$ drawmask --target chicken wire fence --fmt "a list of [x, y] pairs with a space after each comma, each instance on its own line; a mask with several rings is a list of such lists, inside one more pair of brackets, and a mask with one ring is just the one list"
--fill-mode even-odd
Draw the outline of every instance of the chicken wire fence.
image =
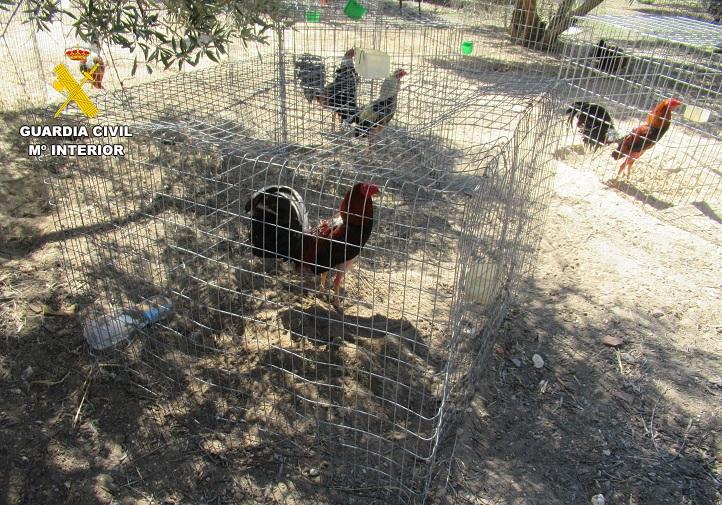
[[[568, 85], [569, 136], [558, 152], [559, 159], [575, 166], [592, 168], [619, 189], [659, 209], [699, 202], [713, 203], [722, 201], [722, 99], [722, 54], [718, 49], [722, 43], [722, 26], [687, 18], [650, 15], [624, 16], [597, 15], [579, 19], [574, 30], [561, 38], [564, 45], [560, 76]], [[628, 159], [626, 154], [615, 161], [610, 155], [617, 155], [621, 139], [647, 121], [647, 115], [662, 99], [679, 99], [683, 104], [672, 111], [670, 127], [652, 139], [627, 174], [621, 167]]]
[[[648, 14], [682, 16], [705, 21], [714, 21], [719, 23], [722, 12], [722, 2], [719, 0], [636, 0], [628, 3], [627, 9], [643, 14]], [[596, 14], [614, 14], [616, 9], [605, 7], [603, 3], [603, 8], [597, 9]]]
[[[646, 14], [670, 16], [682, 16], [699, 20], [719, 22], [719, 17], [722, 12], [722, 2], [718, 0], [604, 0], [596, 4], [591, 11], [585, 14], [602, 15], [617, 15], [615, 16]], [[539, 15], [546, 22], [552, 19], [559, 11], [560, 6], [570, 6], [574, 14], [579, 15], [578, 9], [588, 2], [581, 0], [570, 1], [557, 0], [537, 0], [535, 4]], [[499, 3], [510, 5], [522, 5], [525, 3], [514, 0], [500, 0]], [[464, 5], [477, 2], [463, 2]], [[480, 3], [487, 3], [482, 0]]]
[[[220, 484], [214, 491], [229, 501], [264, 491], [284, 502], [331, 500], [362, 503], [381, 498], [403, 503], [423, 502], [430, 486], [450, 470], [448, 445], [491, 340], [522, 277], [530, 272], [553, 177], [550, 151], [559, 130], [550, 119], [558, 108], [551, 83], [507, 68], [468, 69], [464, 56], [442, 58], [443, 48], [452, 56], [462, 35], [450, 27], [411, 26], [343, 32], [319, 25], [306, 32], [288, 30], [274, 55], [220, 66], [99, 95], [97, 102], [103, 123], [129, 125], [132, 138], [87, 138], [86, 143], [122, 143], [124, 157], [77, 157], [50, 183], [59, 226], [67, 232], [66, 258], [72, 283], [87, 305], [84, 322], [113, 316], [157, 294], [170, 298], [174, 317], [135, 332], [134, 337], [99, 353], [104, 361], [118, 361], [117, 383], [143, 395], [137, 407], [117, 415], [136, 429], [129, 452], [145, 479], [132, 479], [136, 491], [152, 492], [170, 454], [193, 454], [173, 468], [191, 481], [198, 458], [224, 464], [242, 486]], [[354, 267], [348, 269], [337, 304], [316, 276], [282, 261], [254, 256], [249, 233], [258, 217], [247, 212], [253, 193], [272, 184], [295, 189], [313, 225], [338, 213], [343, 197], [356, 183], [373, 183], [381, 192], [373, 197], [373, 230]], [[374, 135], [356, 136], [359, 125], [340, 121], [338, 114], [309, 97], [296, 63], [311, 52], [324, 64], [329, 82], [349, 47], [382, 49], [391, 56], [391, 69], [406, 68], [391, 121]], [[376, 100], [387, 80], [358, 77], [358, 109]], [[289, 499], [288, 488], [301, 494]], [[320, 482], [327, 495], [318, 497]]]
[[45, 74], [38, 46], [35, 30], [29, 22], [30, 16], [23, 10], [18, 7], [7, 11], [0, 10], [0, 61], [3, 65], [3, 85], [0, 89], [0, 111], [6, 111], [22, 109], [45, 103], [47, 96], [46, 81], [41, 77]]

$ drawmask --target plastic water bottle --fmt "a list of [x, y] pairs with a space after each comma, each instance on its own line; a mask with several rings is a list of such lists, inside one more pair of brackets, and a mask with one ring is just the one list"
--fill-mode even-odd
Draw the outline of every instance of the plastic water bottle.
[[104, 315], [89, 321], [84, 325], [83, 334], [89, 345], [96, 350], [106, 349], [131, 336], [134, 331], [146, 327], [162, 320], [168, 319], [172, 315], [173, 309], [172, 301], [167, 297], [158, 295], [151, 298], [133, 308], [127, 310], [118, 315]]

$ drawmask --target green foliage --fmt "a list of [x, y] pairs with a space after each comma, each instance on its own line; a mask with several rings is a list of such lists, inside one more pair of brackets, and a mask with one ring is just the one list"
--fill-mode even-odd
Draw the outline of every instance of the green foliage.
[[181, 69], [185, 64], [195, 66], [203, 55], [217, 62], [220, 54], [225, 54], [233, 40], [266, 42], [268, 30], [285, 24], [280, 0], [71, 0], [66, 9], [59, 0], [19, 0], [0, 0], [0, 10], [16, 12], [19, 8], [28, 13], [37, 30], [49, 30], [50, 24], [65, 16], [70, 19], [75, 33], [84, 42], [100, 46], [104, 44], [115, 45], [125, 48], [136, 54], [132, 72], [137, 71], [140, 52], [143, 61], [159, 63], [168, 68], [175, 64]]

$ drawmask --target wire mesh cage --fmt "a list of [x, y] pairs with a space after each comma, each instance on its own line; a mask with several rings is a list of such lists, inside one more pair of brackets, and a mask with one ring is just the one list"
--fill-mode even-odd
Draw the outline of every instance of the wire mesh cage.
[[714, 21], [719, 22], [719, 10], [720, 4], [719, 0], [638, 0], [630, 2], [625, 1], [617, 2], [607, 0], [594, 10], [594, 14], [619, 15], [627, 14], [625, 15], [647, 14], [665, 16], [680, 16], [705, 21]]
[[[722, 26], [687, 18], [649, 15], [631, 16], [591, 16], [578, 20], [575, 30], [563, 37], [564, 55], [559, 76], [569, 84], [570, 143], [575, 147], [568, 146], [560, 151], [561, 159], [577, 166], [590, 166], [604, 177], [610, 177], [620, 189], [648, 203], [661, 208], [701, 201], [718, 202], [722, 197], [722, 145], [721, 132], [722, 54], [717, 50], [722, 41]], [[658, 106], [666, 99], [680, 100], [682, 105], [671, 105], [671, 121], [662, 121], [664, 114]], [[640, 145], [631, 148], [633, 141]]]
[[4, 63], [3, 85], [0, 91], [0, 111], [17, 110], [45, 103], [47, 99], [46, 81], [42, 78], [44, 74], [42, 61], [39, 51], [35, 31], [30, 22], [29, 15], [18, 6], [13, 10], [0, 10], [0, 62]]
[[[371, 24], [344, 31], [322, 23], [282, 34], [275, 53], [98, 95], [101, 123], [128, 126], [133, 137], [89, 137], [83, 143], [124, 145], [123, 157], [79, 157], [50, 183], [59, 226], [68, 232], [66, 259], [75, 290], [87, 301], [86, 322], [135, 315], [130, 309], [161, 294], [173, 316], [135, 327], [133, 337], [99, 352], [104, 360], [117, 360], [130, 384], [140, 384], [146, 397], [126, 414], [137, 429], [130, 448], [149, 484], [164, 464], [146, 455], [193, 450], [225, 465], [244, 480], [243, 493], [263, 493], [261, 483], [271, 471], [273, 491], [323, 482], [332, 502], [352, 503], [333, 494], [343, 492], [401, 503], [422, 502], [436, 477], [448, 471], [449, 461], [437, 457], [473, 388], [473, 378], [521, 278], [530, 271], [553, 176], [551, 150], [559, 130], [550, 119], [558, 108], [551, 82], [496, 67], [464, 67], [468, 59], [458, 52], [464, 31], [454, 26]], [[352, 48], [386, 53], [392, 75], [385, 78], [356, 77], [357, 118], [399, 77], [391, 118], [364, 129], [321, 98]], [[344, 262], [327, 265], [340, 295], [337, 299], [312, 271], [323, 247], [324, 219], [342, 232], [333, 244], [345, 252], [355, 241], [343, 216], [358, 183], [381, 189], [366, 195], [373, 203], [371, 232], [351, 267]], [[253, 211], [282, 208], [270, 193], [291, 195], [297, 202], [283, 208], [305, 209], [310, 228], [264, 222], [260, 232], [302, 249], [302, 260], [290, 253], [261, 258], [251, 232], [264, 219]], [[322, 63], [325, 76], [310, 94], [298, 61]], [[238, 502], [240, 491], [228, 488], [225, 499]], [[195, 468], [187, 461], [175, 470], [192, 474]], [[307, 493], [318, 504], [318, 488]]]
[[285, 0], [284, 5], [284, 12], [286, 17], [296, 22], [313, 24], [318, 23], [355, 23], [359, 24], [376, 23], [385, 25], [414, 24], [422, 24], [429, 25], [454, 23], [458, 24], [460, 20], [458, 13], [451, 2], [424, 3], [413, 0], [319, 0], [291, 1]]

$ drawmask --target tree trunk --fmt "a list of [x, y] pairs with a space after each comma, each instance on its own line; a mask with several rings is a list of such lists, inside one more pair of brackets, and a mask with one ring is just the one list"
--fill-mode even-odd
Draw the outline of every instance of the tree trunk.
[[537, 48], [537, 46], [543, 37], [546, 30], [546, 26], [537, 14], [537, 0], [516, 0], [509, 30], [512, 41], [527, 47]]
[[537, 0], [515, 0], [509, 31], [512, 41], [521, 45], [535, 49], [546, 51], [550, 50], [557, 42], [559, 36], [571, 26], [575, 16], [584, 16], [600, 4], [604, 0], [586, 0], [577, 10], [573, 9], [575, 0], [562, 0], [553, 16], [547, 25], [538, 15]]

